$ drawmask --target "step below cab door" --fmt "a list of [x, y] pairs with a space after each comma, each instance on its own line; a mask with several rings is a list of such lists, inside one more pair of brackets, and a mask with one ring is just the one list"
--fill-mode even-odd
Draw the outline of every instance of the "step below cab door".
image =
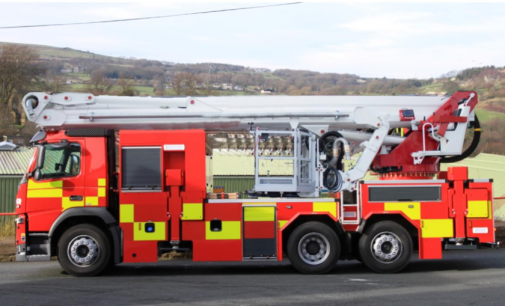
[[277, 257], [277, 253], [276, 210], [275, 205], [243, 205], [243, 254], [244, 260], [255, 259], [271, 259]]

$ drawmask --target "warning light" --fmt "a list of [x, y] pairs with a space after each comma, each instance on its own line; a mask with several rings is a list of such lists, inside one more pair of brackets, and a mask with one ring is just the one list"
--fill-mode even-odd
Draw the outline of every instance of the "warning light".
[[146, 223], [145, 226], [145, 232], [150, 233], [156, 232], [155, 231], [155, 224], [153, 223]]

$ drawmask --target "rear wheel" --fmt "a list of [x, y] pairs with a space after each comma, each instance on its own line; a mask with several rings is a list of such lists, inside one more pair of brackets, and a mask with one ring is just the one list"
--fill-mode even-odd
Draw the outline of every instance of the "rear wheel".
[[93, 276], [98, 274], [104, 270], [109, 265], [111, 250], [109, 240], [102, 230], [95, 226], [90, 224], [80, 224], [69, 229], [61, 236], [58, 246], [58, 259], [63, 269], [68, 273], [75, 276]]
[[360, 239], [359, 244], [359, 249], [361, 260], [364, 264], [372, 270], [379, 273], [395, 273], [400, 271], [406, 267], [410, 261], [412, 253], [412, 240], [409, 234], [403, 226], [391, 221], [384, 221], [371, 225], [365, 232]]
[[334, 267], [340, 255], [341, 248], [339, 239], [333, 230], [325, 224], [318, 222], [309, 222], [301, 225], [295, 229], [289, 238], [287, 246], [287, 253], [291, 263], [295, 268], [302, 273], [311, 274], [320, 274], [328, 272]]

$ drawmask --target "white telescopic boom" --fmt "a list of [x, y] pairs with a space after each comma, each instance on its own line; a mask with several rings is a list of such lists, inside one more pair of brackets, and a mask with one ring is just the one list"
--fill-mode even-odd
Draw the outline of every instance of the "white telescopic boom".
[[448, 97], [390, 96], [243, 96], [189, 97], [144, 97], [98, 96], [80, 93], [68, 93], [48, 94], [39, 92], [27, 94], [23, 100], [23, 106], [29, 120], [43, 127], [58, 129], [100, 127], [122, 129], [181, 129], [232, 130], [249, 129], [251, 125], [265, 129], [283, 130], [304, 127], [319, 135], [321, 130], [353, 130], [367, 128], [376, 128], [380, 122], [379, 116], [388, 115], [390, 128], [411, 126], [411, 122], [400, 121], [399, 110], [406, 108], [414, 110], [417, 121], [428, 117], [446, 101]]

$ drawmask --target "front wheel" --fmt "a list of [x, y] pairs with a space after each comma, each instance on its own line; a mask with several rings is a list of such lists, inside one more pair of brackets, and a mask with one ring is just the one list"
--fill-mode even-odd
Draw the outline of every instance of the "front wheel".
[[287, 253], [291, 263], [295, 268], [302, 273], [311, 274], [320, 274], [329, 272], [335, 265], [340, 255], [341, 248], [339, 239], [336, 234], [331, 228], [324, 224], [319, 222], [307, 222], [296, 228], [290, 236], [287, 245]]
[[59, 241], [58, 248], [58, 259], [63, 269], [68, 273], [75, 276], [93, 276], [99, 274], [108, 266], [111, 252], [109, 240], [102, 230], [95, 226], [90, 224], [81, 224], [70, 228], [63, 234]]
[[412, 240], [406, 229], [397, 223], [390, 221], [381, 221], [368, 228], [359, 240], [359, 251], [362, 262], [369, 268], [374, 271], [380, 273], [395, 273], [400, 271], [406, 267], [410, 261], [412, 253]]

